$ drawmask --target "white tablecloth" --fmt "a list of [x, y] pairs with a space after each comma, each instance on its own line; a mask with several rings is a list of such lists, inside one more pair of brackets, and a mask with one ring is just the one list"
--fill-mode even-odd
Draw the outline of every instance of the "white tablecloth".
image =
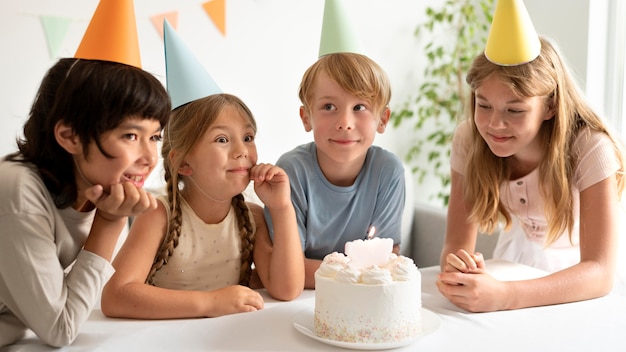
[[[493, 313], [469, 313], [453, 305], [439, 294], [434, 283], [439, 271], [438, 266], [420, 269], [422, 276], [422, 294], [423, 306], [437, 315], [442, 321], [438, 330], [394, 351], [478, 351], [482, 352], [527, 351], [626, 351], [626, 297], [614, 295], [582, 302]], [[297, 299], [290, 302], [278, 302], [265, 295], [266, 300], [265, 309], [256, 312], [231, 315], [218, 318], [148, 321], [105, 318], [99, 309], [94, 310], [74, 344], [57, 350], [44, 345], [32, 335], [12, 346], [4, 347], [1, 351], [220, 351], [304, 351], [327, 350], [346, 351], [346, 349], [330, 346], [302, 334], [293, 327], [292, 319], [301, 312], [314, 306], [314, 291], [307, 290]], [[488, 261], [488, 270], [497, 278], [511, 280], [542, 276], [542, 272], [525, 266], [499, 261]]]

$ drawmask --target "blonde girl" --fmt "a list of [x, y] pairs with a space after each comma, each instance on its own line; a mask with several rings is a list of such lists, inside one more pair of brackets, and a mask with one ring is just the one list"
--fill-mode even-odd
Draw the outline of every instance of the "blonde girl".
[[[457, 305], [471, 311], [495, 311], [584, 300], [604, 296], [611, 291], [616, 271], [620, 200], [625, 184], [623, 147], [581, 95], [559, 53], [551, 42], [541, 37], [541, 53], [534, 61], [518, 66], [502, 66], [492, 63], [483, 55], [477, 56], [467, 76], [473, 94], [470, 118], [460, 124], [455, 133], [451, 160], [452, 180], [446, 237], [441, 257], [442, 272], [438, 284], [441, 293]], [[543, 269], [552, 274], [540, 279], [501, 283], [486, 274], [482, 255], [474, 253], [477, 231], [493, 232], [500, 224], [504, 225], [493, 256]]]

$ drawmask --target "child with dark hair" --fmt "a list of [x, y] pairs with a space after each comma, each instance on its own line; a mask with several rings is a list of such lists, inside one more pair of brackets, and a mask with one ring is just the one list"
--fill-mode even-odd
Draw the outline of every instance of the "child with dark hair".
[[[61, 59], [49, 69], [41, 83], [24, 128], [24, 136], [17, 141], [18, 150], [0, 161], [0, 270], [0, 346], [17, 342], [30, 328], [45, 344], [62, 347], [73, 342], [98, 299], [104, 285], [114, 272], [110, 262], [119, 237], [131, 216], [156, 208], [156, 198], [141, 187], [157, 164], [161, 131], [169, 119], [171, 104], [165, 88], [156, 78], [141, 69], [132, 1], [101, 0], [74, 57]], [[120, 25], [121, 31], [109, 25], [111, 21]]]
[[24, 136], [17, 142], [19, 151], [9, 155], [0, 164], [0, 229], [0, 346], [12, 343], [20, 338], [28, 327], [45, 343], [56, 346], [67, 345], [75, 339], [82, 323], [86, 320], [104, 285], [113, 272], [110, 261], [119, 236], [126, 225], [128, 217], [156, 207], [156, 199], [141, 187], [157, 163], [157, 149], [162, 129], [169, 117], [170, 103], [165, 89], [157, 79], [139, 68], [115, 62], [67, 58], [59, 60], [48, 72], [43, 80], [24, 128]]

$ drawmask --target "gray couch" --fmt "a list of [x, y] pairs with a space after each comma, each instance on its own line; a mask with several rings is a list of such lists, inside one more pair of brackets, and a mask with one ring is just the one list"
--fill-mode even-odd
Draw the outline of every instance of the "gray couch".
[[[402, 249], [402, 254], [413, 258], [417, 266], [421, 268], [429, 266], [438, 265], [446, 229], [446, 209], [444, 208], [418, 202], [414, 202], [412, 207], [413, 213], [412, 218], [405, 218], [404, 221], [410, 223], [411, 232], [407, 235], [404, 235]], [[497, 240], [497, 234], [491, 235], [479, 234], [477, 242], [477, 251], [483, 253], [486, 259], [490, 259]]]

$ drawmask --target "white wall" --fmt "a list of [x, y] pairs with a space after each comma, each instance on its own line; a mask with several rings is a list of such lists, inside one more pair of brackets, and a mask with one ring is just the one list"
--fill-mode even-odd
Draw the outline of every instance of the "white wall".
[[[312, 140], [312, 136], [304, 132], [298, 116], [299, 101], [297, 91], [301, 76], [317, 57], [324, 0], [226, 0], [226, 37], [222, 36], [201, 8], [201, 4], [209, 0], [134, 0], [144, 69], [154, 74], [165, 83], [162, 40], [150, 22], [150, 16], [171, 11], [179, 11], [178, 32], [225, 92], [237, 95], [247, 103], [255, 115], [259, 126], [257, 141], [261, 162], [275, 162], [279, 155], [301, 143]], [[45, 72], [56, 60], [49, 55], [39, 16], [60, 16], [74, 18], [59, 56], [73, 56], [97, 4], [98, 0], [20, 0], [1, 2], [0, 7], [0, 45], [3, 54], [0, 58], [0, 155], [14, 151], [16, 138], [20, 133], [39, 83]], [[389, 74], [393, 88], [391, 107], [398, 107], [418, 85], [422, 70], [421, 46], [412, 35], [416, 25], [422, 20], [425, 6], [441, 0], [351, 0], [348, 5], [362, 39], [365, 53], [378, 62]], [[537, 30], [556, 39], [583, 84], [587, 68], [587, 40], [589, 0], [525, 0], [526, 5]], [[413, 133], [407, 124], [400, 129], [388, 128], [384, 134], [377, 136], [376, 143], [404, 158]], [[415, 200], [429, 202], [428, 196], [437, 185], [427, 184], [415, 186]], [[151, 178], [150, 186], [160, 185], [161, 173], [156, 171]]]
[[[275, 162], [279, 155], [301, 143], [312, 140], [312, 136], [304, 132], [298, 115], [299, 103], [297, 91], [302, 74], [317, 58], [324, 0], [226, 0], [226, 36], [222, 36], [200, 6], [208, 0], [135, 0], [136, 13], [143, 68], [157, 76], [164, 83], [163, 45], [160, 37], [150, 21], [150, 16], [171, 11], [179, 11], [178, 32], [225, 92], [237, 95], [247, 103], [255, 115], [259, 126], [257, 141], [261, 162]], [[15, 149], [15, 138], [19, 135], [40, 81], [46, 70], [57, 60], [49, 57], [39, 15], [75, 17], [59, 56], [73, 56], [97, 4], [98, 0], [21, 0], [12, 2], [3, 1], [0, 7], [0, 44], [3, 54], [0, 60], [0, 121], [3, 127], [0, 131], [0, 155]], [[412, 0], [377, 1], [372, 0], [353, 0], [348, 4], [357, 29], [362, 36], [364, 50], [388, 72], [394, 89], [394, 99], [402, 100], [417, 68], [418, 52], [412, 33], [423, 11], [424, 2]], [[403, 156], [402, 133], [389, 128], [387, 133], [379, 136], [376, 142]], [[158, 182], [162, 175], [153, 173], [152, 182]]]
[[[524, 2], [537, 32], [554, 40], [569, 64], [572, 72], [577, 79], [583, 90], [585, 89], [588, 57], [587, 51], [589, 44], [589, 14], [590, 0], [525, 0]], [[607, 1], [605, 0], [593, 0], [597, 3]]]

